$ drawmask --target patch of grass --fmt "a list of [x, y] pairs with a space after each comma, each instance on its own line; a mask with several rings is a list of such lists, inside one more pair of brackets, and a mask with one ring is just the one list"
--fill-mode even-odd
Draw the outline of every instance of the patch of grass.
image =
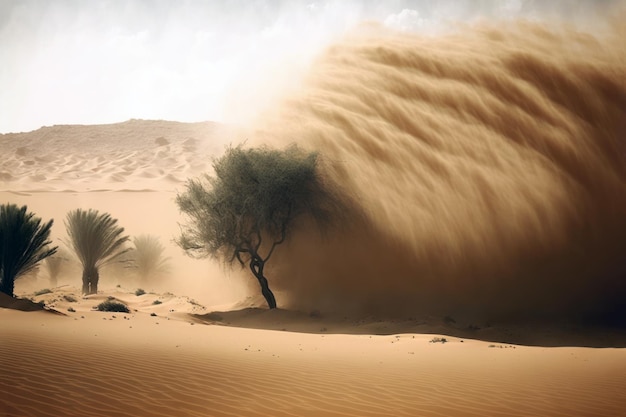
[[46, 288], [35, 292], [34, 295], [37, 296], [52, 293], [52, 290]]
[[429, 342], [432, 343], [441, 343], [443, 344], [448, 342], [446, 338], [435, 337]]
[[115, 312], [129, 313], [130, 312], [128, 308], [125, 304], [118, 302], [108, 300], [99, 304], [96, 308], [98, 311]]
[[64, 295], [63, 297], [65, 301], [70, 302], [77, 302], [77, 300], [74, 296], [70, 295]]
[[158, 300], [154, 300], [152, 304], [154, 305], [158, 305], [162, 304], [162, 301], [161, 301], [157, 299]]
[[136, 290], [135, 293], [136, 296], [140, 296], [146, 294], [146, 292], [142, 289], [140, 288]]

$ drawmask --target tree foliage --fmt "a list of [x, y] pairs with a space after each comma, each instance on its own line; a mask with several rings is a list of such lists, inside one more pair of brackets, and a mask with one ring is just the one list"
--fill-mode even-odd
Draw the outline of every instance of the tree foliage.
[[40, 219], [31, 212], [27, 212], [27, 206], [18, 207], [14, 204], [2, 204], [0, 208], [0, 291], [12, 296], [14, 292], [14, 283], [17, 278], [35, 269], [39, 262], [56, 253], [57, 247], [51, 247], [49, 239], [50, 231], [54, 220], [42, 224]]
[[76, 254], [83, 267], [83, 294], [94, 294], [98, 292], [99, 271], [100, 267], [115, 260], [129, 250], [124, 245], [130, 238], [123, 235], [124, 229], [117, 225], [117, 219], [113, 219], [108, 213], [100, 213], [96, 210], [91, 209], [87, 211], [76, 209], [68, 213], [65, 223], [69, 240], [68, 245]]
[[223, 156], [213, 161], [214, 174], [188, 181], [185, 192], [178, 195], [176, 200], [180, 210], [189, 218], [187, 224], [182, 226], [182, 232], [177, 242], [188, 254], [198, 257], [210, 256], [221, 259], [231, 264], [237, 261], [243, 266], [247, 263], [260, 284], [262, 292], [271, 308], [277, 307], [264, 275], [263, 268], [278, 245], [284, 242], [299, 217], [308, 215], [324, 228], [331, 222], [337, 200], [325, 183], [317, 170], [318, 154], [305, 152], [294, 144], [282, 151], [265, 147], [245, 149], [241, 146], [227, 148]]

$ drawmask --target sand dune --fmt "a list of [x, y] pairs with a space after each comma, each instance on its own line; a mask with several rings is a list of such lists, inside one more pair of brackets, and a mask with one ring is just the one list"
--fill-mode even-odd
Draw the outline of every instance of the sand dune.
[[[33, 299], [45, 301], [67, 316], [51, 314], [45, 311], [23, 312], [0, 308], [0, 382], [9, 389], [0, 399], [0, 408], [6, 416], [171, 416], [398, 416], [440, 416], [451, 415], [476, 416], [618, 416], [626, 405], [626, 353], [623, 349], [549, 348], [502, 344], [447, 336], [404, 333], [393, 335], [352, 335], [320, 332], [308, 334], [276, 330], [258, 330], [228, 326], [198, 324], [193, 315], [207, 311], [187, 298], [161, 294], [135, 295], [123, 289], [84, 298], [79, 297], [77, 288], [65, 287]], [[109, 297], [128, 303], [130, 314], [92, 311], [93, 306]], [[291, 313], [276, 312], [283, 326], [296, 328], [306, 320]], [[228, 318], [234, 324], [254, 319], [255, 311], [244, 311]], [[432, 343], [434, 337], [445, 337], [448, 343]], [[318, 317], [319, 326], [333, 325]], [[65, 296], [75, 297], [76, 302], [65, 301]], [[268, 325], [273, 319], [262, 319]]]
[[183, 123], [159, 121], [131, 120], [123, 123], [107, 125], [62, 125], [42, 128], [33, 132], [0, 134], [0, 148], [3, 154], [3, 164], [0, 170], [0, 190], [56, 191], [64, 190], [69, 182], [73, 191], [132, 189], [172, 190], [172, 185], [182, 183], [189, 177], [198, 175], [210, 168], [211, 156], [221, 152], [225, 144], [242, 140], [234, 135], [233, 130], [216, 123]]

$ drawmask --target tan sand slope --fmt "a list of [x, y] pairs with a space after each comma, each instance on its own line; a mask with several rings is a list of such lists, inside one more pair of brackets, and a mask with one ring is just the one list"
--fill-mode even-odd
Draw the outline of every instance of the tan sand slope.
[[[0, 135], [0, 153], [4, 159], [0, 169], [0, 204], [9, 203], [25, 205], [44, 220], [55, 219], [51, 237], [55, 245], [66, 246], [61, 242], [66, 236], [64, 221], [68, 212], [77, 208], [94, 209], [112, 214], [130, 237], [146, 234], [156, 236], [165, 248], [165, 256], [169, 258], [170, 274], [143, 284], [144, 290], [174, 291], [185, 294], [193, 293], [205, 303], [211, 305], [228, 303], [245, 298], [245, 287], [235, 275], [229, 276], [217, 265], [190, 259], [173, 243], [180, 219], [174, 200], [188, 178], [205, 172], [210, 168], [212, 157], [221, 152], [227, 143], [241, 141], [234, 128], [212, 122], [186, 123], [162, 121], [131, 120], [122, 123], [103, 125], [66, 125], [47, 127], [31, 132]], [[118, 271], [104, 270], [101, 285], [112, 287], [119, 283], [129, 285], [133, 277], [120, 275]], [[63, 283], [76, 285], [81, 273], [75, 269], [65, 274]], [[33, 290], [48, 287], [45, 273], [40, 273]], [[25, 284], [21, 279], [15, 283], [19, 288]]]
[[[622, 349], [552, 348], [506, 345], [438, 335], [403, 334], [382, 336], [334, 334], [309, 334], [194, 324], [190, 312], [201, 313], [202, 307], [174, 295], [147, 294], [139, 296], [123, 291], [84, 298], [76, 295], [78, 289], [67, 287], [39, 297], [68, 315], [60, 316], [45, 311], [24, 312], [0, 308], [0, 383], [6, 393], [0, 397], [0, 410], [7, 416], [262, 416], [540, 416], [618, 416], [626, 406], [626, 352]], [[92, 311], [93, 306], [110, 296], [126, 302], [132, 311], [128, 314]], [[298, 316], [282, 315], [284, 326], [298, 327]], [[433, 343], [434, 336], [447, 338], [448, 343]], [[329, 327], [333, 325], [320, 316], [317, 323]], [[73, 296], [76, 301], [68, 302], [64, 296]], [[151, 304], [157, 299], [163, 300], [161, 305]]]
[[222, 151], [224, 144], [242, 140], [234, 136], [226, 126], [211, 122], [193, 123], [184, 123], [161, 121], [131, 120], [123, 123], [104, 125], [61, 125], [43, 128], [27, 133], [0, 134], [0, 147], [4, 161], [0, 169], [0, 190], [22, 191], [99, 190], [138, 190], [147, 189], [170, 190], [177, 184], [208, 169], [211, 156]]

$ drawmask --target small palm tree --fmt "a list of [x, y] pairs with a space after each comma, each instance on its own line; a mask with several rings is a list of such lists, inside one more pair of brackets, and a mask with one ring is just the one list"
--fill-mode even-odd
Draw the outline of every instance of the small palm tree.
[[165, 249], [156, 236], [150, 235], [141, 235], [133, 237], [133, 241], [135, 248], [131, 253], [132, 262], [136, 268], [141, 283], [144, 284], [147, 282], [148, 278], [156, 274], [162, 274], [168, 271], [168, 258], [163, 256]]
[[14, 204], [2, 204], [0, 208], [0, 291], [12, 297], [14, 293], [14, 283], [17, 278], [35, 269], [39, 262], [56, 252], [57, 247], [50, 247], [51, 242], [48, 240], [53, 221], [42, 224], [40, 219], [30, 212], [27, 213], [27, 206], [18, 207]]
[[87, 211], [76, 209], [68, 213], [65, 224], [69, 238], [68, 246], [74, 250], [83, 267], [82, 281], [83, 285], [82, 294], [96, 294], [98, 290], [99, 272], [100, 267], [115, 260], [129, 250], [124, 247], [124, 243], [130, 239], [123, 235], [124, 229], [117, 225], [117, 219], [113, 219], [108, 213], [101, 214], [96, 210], [91, 209]]
[[43, 269], [47, 274], [49, 278], [51, 286], [56, 287], [58, 283], [58, 277], [62, 271], [69, 261], [69, 257], [64, 249], [59, 248], [59, 249], [55, 255], [46, 258], [42, 263]]

